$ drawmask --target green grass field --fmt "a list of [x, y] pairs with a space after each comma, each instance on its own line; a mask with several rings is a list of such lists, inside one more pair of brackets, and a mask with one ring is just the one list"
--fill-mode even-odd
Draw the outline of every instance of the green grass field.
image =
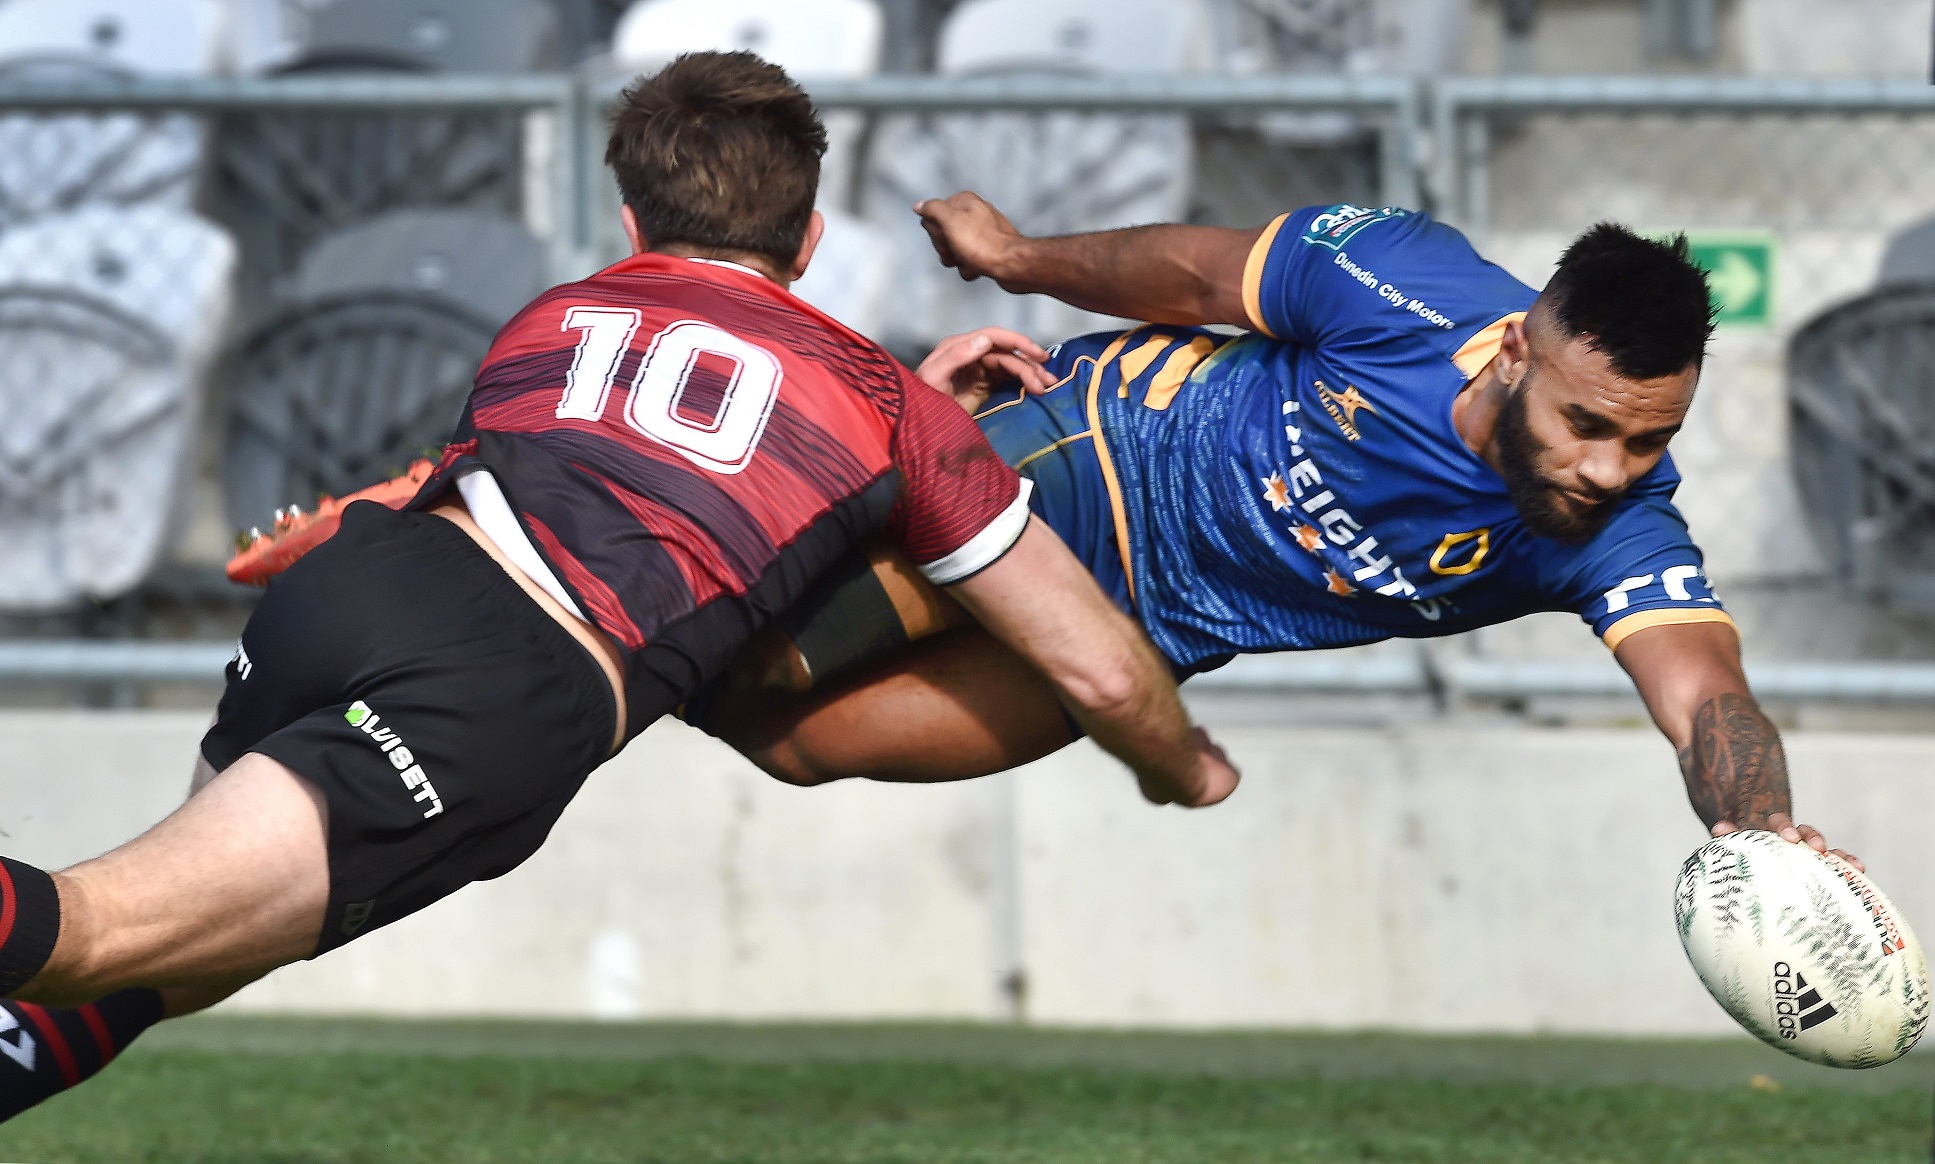
[[158, 1029], [95, 1082], [0, 1129], [0, 1158], [10, 1161], [407, 1162], [415, 1161], [910, 1162], [1022, 1161], [1028, 1164], [1397, 1161], [1742, 1161], [1927, 1161], [1935, 1054], [1863, 1074], [1812, 1068], [1750, 1043], [1256, 1034], [1167, 1035], [902, 1026], [824, 1027], [332, 1022], [210, 1017]]

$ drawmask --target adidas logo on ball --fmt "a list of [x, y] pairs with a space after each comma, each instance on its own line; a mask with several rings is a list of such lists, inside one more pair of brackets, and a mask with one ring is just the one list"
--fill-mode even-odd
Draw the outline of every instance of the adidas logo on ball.
[[1773, 969], [1774, 1016], [1782, 1039], [1796, 1039], [1799, 1034], [1836, 1015], [1837, 1009], [1808, 984], [1804, 976], [1795, 971], [1785, 962], [1776, 962]]

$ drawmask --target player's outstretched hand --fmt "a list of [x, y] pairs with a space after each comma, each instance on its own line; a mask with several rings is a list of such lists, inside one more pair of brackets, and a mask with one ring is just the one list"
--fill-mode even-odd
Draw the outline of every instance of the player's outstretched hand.
[[1030, 394], [1041, 394], [1054, 385], [1044, 365], [1049, 353], [1025, 335], [998, 327], [986, 327], [946, 338], [937, 345], [916, 371], [919, 379], [956, 400], [971, 414], [979, 411], [994, 387], [1014, 378]]
[[1174, 777], [1166, 773], [1137, 772], [1137, 778], [1145, 799], [1157, 805], [1176, 804], [1192, 808], [1208, 807], [1220, 803], [1233, 793], [1240, 782], [1240, 774], [1221, 747], [1202, 728], [1196, 727], [1193, 733], [1197, 750], [1183, 786], [1179, 787]]
[[973, 192], [960, 192], [947, 199], [931, 199], [918, 203], [915, 207], [943, 265], [957, 270], [963, 280], [970, 281], [986, 276], [1002, 280], [1003, 260], [1026, 239], [998, 209]]
[[[1833, 852], [1857, 868], [1865, 872], [1865, 865], [1857, 856], [1844, 850], [1830, 849], [1822, 833], [1811, 825], [1802, 824], [1796, 825], [1787, 813], [1772, 813], [1763, 824], [1751, 826], [1775, 833], [1791, 843], [1800, 844], [1804, 843], [1819, 852]], [[1722, 820], [1713, 826], [1710, 834], [1716, 837], [1724, 836], [1740, 830], [1732, 821]]]

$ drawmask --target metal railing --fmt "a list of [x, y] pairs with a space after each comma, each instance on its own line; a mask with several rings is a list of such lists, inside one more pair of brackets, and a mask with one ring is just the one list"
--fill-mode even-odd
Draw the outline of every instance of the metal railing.
[[[1398, 205], [1432, 205], [1443, 217], [1476, 234], [1488, 227], [1490, 196], [1486, 175], [1496, 118], [1539, 113], [1807, 114], [1935, 113], [1935, 88], [1907, 79], [1627, 76], [1456, 76], [1424, 81], [1388, 76], [1281, 75], [1277, 76], [945, 77], [911, 75], [852, 80], [812, 80], [807, 84], [821, 108], [875, 112], [1096, 111], [1231, 114], [1274, 112], [1345, 112], [1360, 116], [1379, 135], [1383, 200]], [[118, 80], [0, 80], [0, 112], [322, 110], [472, 111], [498, 109], [556, 112], [575, 157], [574, 164], [556, 166], [557, 206], [574, 208], [563, 242], [583, 250], [609, 181], [603, 165], [603, 110], [623, 83], [622, 78], [530, 74], [503, 76], [299, 76], [276, 78], [134, 78]]]
[[[560, 143], [577, 141], [576, 124], [584, 111], [578, 80], [566, 74], [410, 76], [348, 74], [276, 77], [212, 78], [129, 77], [125, 78], [0, 78], [0, 113], [100, 113], [123, 112], [212, 114], [254, 112], [412, 112], [416, 113], [549, 112], [558, 119]], [[585, 251], [583, 236], [568, 229], [552, 230], [553, 269], [561, 277], [571, 277], [581, 268]], [[560, 211], [582, 205], [585, 200], [576, 187], [583, 170], [574, 164], [553, 165], [551, 198]]]
[[[1603, 662], [1497, 659], [1469, 656], [1419, 645], [1414, 651], [1365, 653], [1333, 652], [1247, 656], [1190, 681], [1187, 689], [1201, 693], [1295, 695], [1379, 695], [1428, 697], [1442, 706], [1457, 706], [1467, 701], [1513, 701], [1544, 697], [1617, 698], [1635, 694], [1630, 679], [1609, 659]], [[0, 640], [0, 683], [218, 684], [235, 652], [234, 644], [191, 641]], [[1935, 704], [1935, 663], [1753, 663], [1746, 668], [1751, 686], [1763, 700], [1881, 704]]]
[[[1141, 76], [1087, 77], [1018, 74], [962, 77], [898, 75], [859, 79], [802, 79], [820, 109], [874, 113], [1099, 112], [1134, 113], [1175, 112], [1208, 115], [1283, 113], [1350, 113], [1378, 137], [1379, 199], [1390, 205], [1422, 205], [1423, 90], [1416, 81], [1404, 77], [1299, 75], [1255, 76]], [[586, 257], [596, 256], [599, 223], [615, 205], [615, 191], [604, 163], [605, 141], [602, 112], [614, 102], [629, 77], [605, 73], [584, 76], [574, 133], [579, 200], [571, 230]]]
[[[1222, 669], [1191, 679], [1191, 690], [1222, 693], [1365, 694], [1430, 697], [1442, 705], [1455, 706], [1469, 700], [1512, 701], [1543, 697], [1616, 698], [1636, 695], [1630, 678], [1609, 658], [1598, 662], [1487, 658], [1421, 646], [1415, 651], [1355, 655], [1326, 652], [1241, 657]], [[1751, 687], [1763, 700], [1884, 704], [1935, 704], [1935, 663], [1774, 662], [1749, 664], [1746, 669]]]
[[886, 112], [958, 112], [1075, 110], [1093, 112], [1172, 112], [1233, 115], [1278, 112], [1343, 112], [1358, 115], [1380, 136], [1381, 198], [1392, 205], [1417, 205], [1421, 196], [1417, 131], [1423, 107], [1418, 83], [1408, 78], [1328, 75], [1119, 77], [1055, 77], [1020, 75], [1004, 77], [958, 77], [906, 76], [808, 84], [815, 101], [822, 108]]
[[226, 664], [237, 653], [234, 644], [201, 641], [83, 640], [0, 640], [0, 681], [42, 683], [221, 683]]

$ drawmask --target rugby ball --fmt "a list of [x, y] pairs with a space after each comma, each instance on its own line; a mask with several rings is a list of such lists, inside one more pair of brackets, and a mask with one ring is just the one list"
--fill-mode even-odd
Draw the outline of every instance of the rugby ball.
[[1929, 974], [1920, 944], [1887, 897], [1859, 870], [1842, 859], [1763, 831], [1742, 831], [1706, 842], [1687, 859], [1679, 876], [1675, 901], [1676, 923], [1685, 952], [1709, 993], [1737, 1022], [1766, 1043], [1806, 1060], [1833, 1067], [1866, 1068], [1889, 1063], [1907, 1052], [1919, 1038], [1932, 1010]]

